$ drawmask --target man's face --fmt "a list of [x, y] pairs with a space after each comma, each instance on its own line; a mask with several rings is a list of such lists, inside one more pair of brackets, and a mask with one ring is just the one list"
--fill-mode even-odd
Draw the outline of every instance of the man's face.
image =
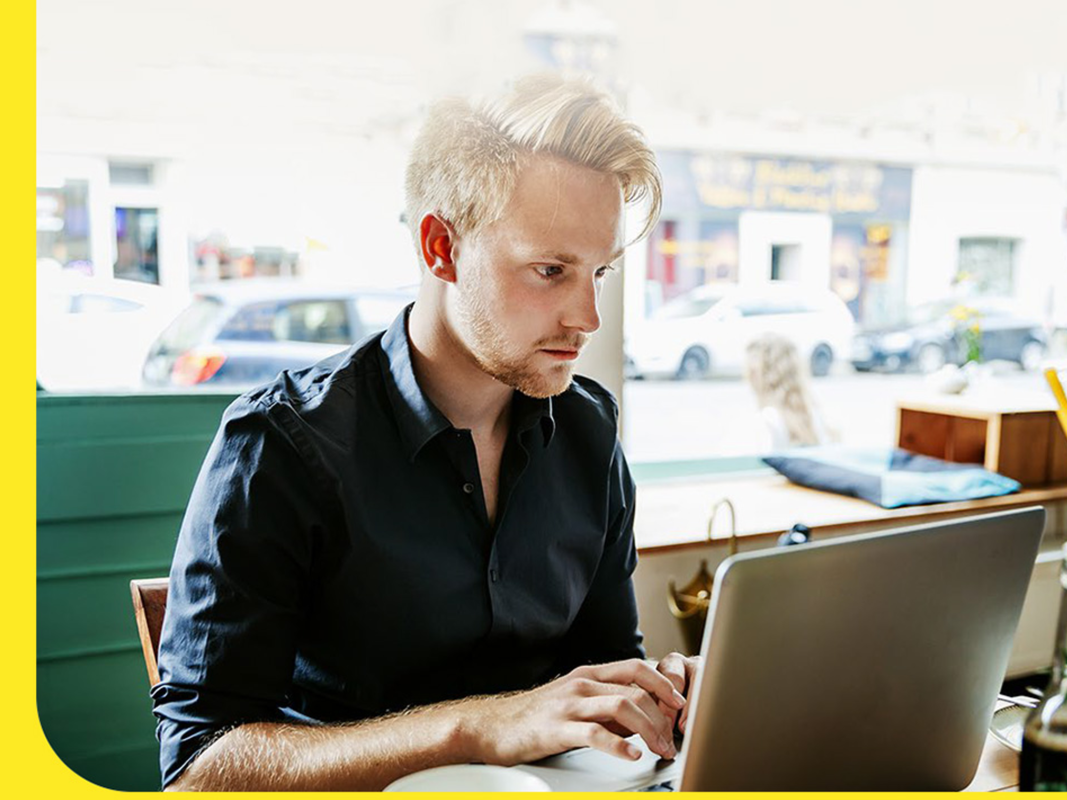
[[549, 397], [563, 392], [570, 385], [577, 356], [600, 324], [598, 301], [603, 280], [622, 253], [622, 194], [617, 178], [547, 156], [529, 156], [520, 172], [515, 191], [501, 218], [459, 241], [455, 290], [450, 293], [449, 315], [460, 343], [482, 370], [503, 383], [533, 397]]

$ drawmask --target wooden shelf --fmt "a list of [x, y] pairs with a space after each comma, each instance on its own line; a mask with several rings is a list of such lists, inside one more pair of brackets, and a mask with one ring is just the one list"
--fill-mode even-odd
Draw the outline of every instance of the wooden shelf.
[[1025, 487], [1038, 487], [1067, 481], [1067, 437], [1057, 421], [1053, 399], [1037, 395], [1003, 396], [987, 394], [961, 396], [929, 396], [899, 401], [897, 405], [897, 446], [913, 452], [955, 462], [981, 464], [987, 469], [1017, 480]]

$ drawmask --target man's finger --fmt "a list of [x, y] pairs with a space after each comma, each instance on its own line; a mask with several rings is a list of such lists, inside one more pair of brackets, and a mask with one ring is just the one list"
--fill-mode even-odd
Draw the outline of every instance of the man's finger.
[[694, 699], [692, 696], [696, 682], [698, 672], [703, 662], [702, 656], [685, 657], [686, 683], [686, 688], [684, 692], [688, 703], [689, 700]]
[[640, 735], [654, 753], [664, 758], [674, 758], [677, 754], [672, 735], [666, 725], [666, 721], [655, 707], [650, 710], [639, 707], [639, 702], [623, 695], [615, 694], [608, 694], [598, 696], [583, 698], [579, 717], [600, 722], [612, 721]]
[[624, 685], [635, 684], [651, 694], [655, 698], [674, 708], [679, 709], [685, 705], [685, 697], [676, 690], [670, 680], [644, 661], [637, 659], [629, 660], [583, 668], [592, 679], [600, 682]]
[[567, 724], [564, 728], [564, 739], [566, 747], [589, 747], [619, 758], [632, 761], [638, 760], [641, 756], [640, 749], [623, 738], [608, 731], [603, 725], [593, 722], [575, 721]]
[[[646, 691], [635, 685], [622, 686], [611, 683], [593, 683], [594, 693], [585, 696], [606, 695], [616, 695], [632, 701], [645, 716], [649, 719], [661, 738], [668, 743], [673, 743], [674, 721], [679, 711], [656, 700]], [[596, 719], [618, 734], [619, 723], [606, 718]], [[642, 732], [631, 727], [629, 735]]]
[[680, 719], [679, 710], [667, 706], [661, 702], [657, 702], [660, 712], [666, 716], [669, 722], [672, 735], [675, 729], [676, 721]]
[[656, 670], [662, 674], [670, 680], [675, 690], [684, 695], [687, 684], [687, 663], [685, 658], [680, 654], [672, 652], [659, 661]]
[[687, 703], [685, 707], [680, 714], [678, 722], [678, 730], [684, 735], [689, 714], [689, 710], [695, 700], [693, 693], [696, 681], [697, 674], [703, 659], [699, 656], [690, 657], [684, 658], [684, 663], [686, 675], [686, 685], [685, 692]]

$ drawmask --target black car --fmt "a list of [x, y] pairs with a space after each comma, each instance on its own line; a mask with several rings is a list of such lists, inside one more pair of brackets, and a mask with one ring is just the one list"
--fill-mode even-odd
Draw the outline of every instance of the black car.
[[146, 386], [164, 387], [219, 386], [246, 387], [272, 380], [280, 371], [308, 366], [351, 345], [370, 334], [386, 329], [403, 307], [415, 299], [415, 289], [384, 290], [310, 286], [301, 282], [275, 279], [251, 279], [199, 286], [191, 302], [152, 344], [141, 375]]
[[947, 363], [962, 365], [968, 357], [967, 329], [976, 323], [982, 361], [1003, 360], [1016, 362], [1025, 370], [1037, 369], [1046, 353], [1047, 337], [1039, 321], [1021, 312], [1011, 304], [992, 299], [963, 301], [939, 301], [917, 307], [904, 323], [886, 328], [866, 331], [856, 336], [853, 343], [851, 362], [857, 371], [883, 370], [888, 371], [901, 371], [913, 369], [925, 374], [936, 371]]

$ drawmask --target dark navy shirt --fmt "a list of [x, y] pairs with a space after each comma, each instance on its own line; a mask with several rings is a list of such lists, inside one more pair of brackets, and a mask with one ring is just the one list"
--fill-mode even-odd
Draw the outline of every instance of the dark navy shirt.
[[643, 656], [631, 578], [637, 560], [633, 538], [634, 486], [617, 439], [617, 405], [608, 390], [580, 376], [567, 391], [549, 401], [513, 394], [512, 428], [502, 457], [496, 525], [489, 523], [471, 431], [455, 429], [421, 391], [411, 365], [405, 310], [386, 332], [305, 370], [281, 374], [274, 382], [243, 395], [228, 408], [196, 482], [177, 542], [159, 658], [161, 682], [152, 690], [165, 786], [221, 731], [244, 722], [282, 720], [327, 722], [355, 720], [441, 700], [532, 687], [583, 664]]

